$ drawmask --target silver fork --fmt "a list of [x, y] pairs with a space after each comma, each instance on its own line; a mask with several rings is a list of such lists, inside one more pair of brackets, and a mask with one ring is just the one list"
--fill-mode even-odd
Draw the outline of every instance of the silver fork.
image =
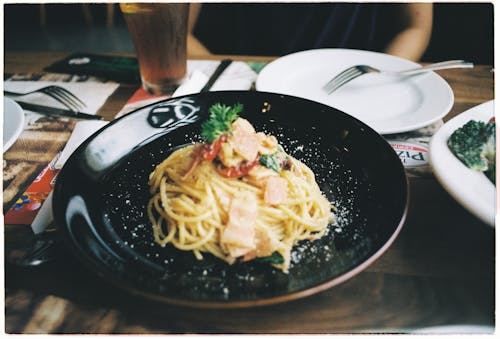
[[38, 93], [42, 93], [47, 95], [51, 97], [66, 106], [67, 108], [76, 113], [83, 108], [86, 107], [85, 103], [83, 102], [71, 92], [60, 86], [51, 85], [36, 90], [24, 93], [20, 93], [8, 91], [4, 90], [4, 94], [12, 96], [25, 96], [29, 94]]
[[323, 90], [330, 94], [352, 80], [362, 75], [369, 73], [378, 73], [390, 75], [411, 75], [435, 70], [455, 68], [470, 68], [474, 66], [473, 63], [462, 60], [452, 60], [450, 61], [440, 62], [427, 65], [427, 66], [401, 71], [383, 71], [367, 65], [358, 65], [352, 66], [344, 70], [323, 86]]

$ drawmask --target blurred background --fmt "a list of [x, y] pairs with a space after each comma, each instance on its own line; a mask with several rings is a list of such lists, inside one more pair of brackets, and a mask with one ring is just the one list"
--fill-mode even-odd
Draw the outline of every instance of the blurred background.
[[[133, 46], [118, 5], [110, 3], [89, 3], [83, 4], [74, 3], [70, 4], [4, 4], [4, 47], [6, 51], [23, 51], [118, 52], [133, 53]], [[434, 3], [434, 25], [430, 46], [421, 61], [428, 62], [452, 59], [466, 59], [477, 64], [494, 64], [493, 7], [492, 3], [470, 2], [466, 3]]]

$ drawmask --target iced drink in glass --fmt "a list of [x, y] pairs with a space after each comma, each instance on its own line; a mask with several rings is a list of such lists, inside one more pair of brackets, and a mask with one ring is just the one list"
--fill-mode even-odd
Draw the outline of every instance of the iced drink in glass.
[[137, 55], [143, 87], [149, 92], [155, 94], [167, 94], [172, 92], [180, 83], [186, 74], [186, 50], [189, 3], [121, 3], [120, 8], [124, 16]]

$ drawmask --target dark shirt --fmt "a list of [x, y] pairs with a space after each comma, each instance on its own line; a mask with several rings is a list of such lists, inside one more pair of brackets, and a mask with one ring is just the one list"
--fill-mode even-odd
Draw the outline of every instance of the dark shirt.
[[371, 3], [220, 3], [203, 4], [194, 34], [211, 52], [218, 54], [275, 55], [283, 55], [302, 50], [317, 48], [349, 48], [371, 50], [381, 50], [385, 42], [382, 37], [387, 36], [386, 30], [380, 28], [380, 21], [385, 20], [381, 15], [380, 8], [383, 4]]

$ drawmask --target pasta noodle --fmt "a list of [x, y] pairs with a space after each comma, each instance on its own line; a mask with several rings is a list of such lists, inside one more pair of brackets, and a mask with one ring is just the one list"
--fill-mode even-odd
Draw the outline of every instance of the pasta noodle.
[[[192, 251], [197, 259], [203, 259], [203, 253], [209, 253], [231, 264], [238, 260], [244, 261], [256, 259], [278, 257], [279, 261], [268, 261], [274, 266], [286, 273], [290, 265], [292, 248], [299, 240], [314, 240], [323, 236], [333, 216], [332, 207], [328, 200], [323, 196], [315, 180], [313, 172], [304, 164], [298, 160], [281, 152], [287, 162], [286, 169], [276, 172], [259, 163], [252, 166], [248, 173], [234, 177], [228, 177], [221, 174], [221, 170], [224, 166], [218, 158], [213, 161], [199, 160], [202, 144], [194, 144], [175, 151], [154, 169], [150, 176], [149, 184], [152, 197], [147, 205], [148, 216], [152, 224], [155, 242], [163, 246], [171, 244], [180, 250]], [[233, 136], [237, 135], [233, 128]]]

